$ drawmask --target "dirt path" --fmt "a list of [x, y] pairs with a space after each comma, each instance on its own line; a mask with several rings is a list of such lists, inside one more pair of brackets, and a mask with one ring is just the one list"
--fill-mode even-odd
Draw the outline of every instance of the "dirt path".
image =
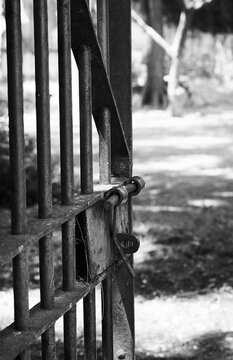
[[211, 112], [186, 115], [182, 118], [169, 118], [165, 113], [156, 111], [140, 112], [136, 113], [134, 119], [134, 173], [143, 176], [147, 182], [145, 193], [135, 200], [134, 213], [135, 221], [134, 230], [142, 240], [141, 250], [135, 255], [136, 276], [136, 319], [137, 349], [142, 355], [138, 359], [144, 359], [146, 354], [148, 359], [233, 359], [233, 318], [232, 314], [233, 302], [233, 259], [232, 255], [233, 247], [232, 237], [233, 225], [232, 215], [233, 201], [233, 171], [232, 167], [233, 149], [233, 111], [217, 109]]

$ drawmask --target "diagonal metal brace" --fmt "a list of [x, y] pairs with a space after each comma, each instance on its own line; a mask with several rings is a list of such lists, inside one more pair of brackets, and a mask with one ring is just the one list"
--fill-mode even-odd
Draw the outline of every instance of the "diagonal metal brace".
[[85, 0], [71, 0], [71, 36], [72, 50], [77, 64], [78, 66], [78, 53], [80, 46], [84, 45], [89, 47], [91, 50], [92, 61], [91, 59], [92, 83], [92, 110], [98, 132], [100, 131], [99, 118], [99, 111], [104, 107], [109, 108], [111, 113], [111, 151], [112, 157], [115, 161], [111, 162], [116, 166], [112, 169], [112, 173], [118, 176], [124, 176], [127, 172], [127, 167], [130, 155], [129, 148], [127, 143], [119, 113], [109, 79], [104, 64], [99, 44], [96, 35], [90, 12]]

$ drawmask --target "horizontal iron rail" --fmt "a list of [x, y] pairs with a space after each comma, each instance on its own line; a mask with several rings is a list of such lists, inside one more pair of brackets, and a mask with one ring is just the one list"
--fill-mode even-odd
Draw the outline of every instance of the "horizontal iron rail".
[[[93, 194], [87, 194], [75, 196], [74, 205], [56, 205], [53, 207], [51, 217], [45, 219], [29, 218], [28, 221], [27, 231], [23, 234], [17, 235], [13, 235], [10, 230], [0, 230], [0, 266], [3, 265], [9, 261], [14, 257], [46, 235], [55, 230], [60, 226], [80, 213], [103, 199], [106, 193], [106, 191], [115, 186], [118, 186], [126, 180], [122, 178], [120, 182], [109, 186], [104, 185], [99, 187], [99, 191], [97, 185]], [[105, 191], [100, 190], [104, 188]]]
[[74, 305], [88, 294], [109, 275], [117, 271], [118, 268], [122, 265], [122, 261], [120, 260], [114, 264], [103, 272], [100, 276], [88, 283], [84, 282], [77, 282], [74, 290], [69, 292], [67, 291], [57, 291], [55, 294], [54, 308], [50, 310], [44, 310], [40, 308], [40, 304], [35, 305], [30, 311], [30, 329], [27, 331], [18, 331], [14, 329], [14, 324], [12, 324], [0, 332], [0, 347], [1, 351], [0, 356], [0, 360], [10, 360], [14, 358], [32, 344], [53, 324], [62, 316], [70, 310]]
[[86, 195], [81, 195], [75, 198], [74, 205], [57, 205], [53, 207], [52, 214], [50, 218], [44, 219], [32, 218], [28, 219], [28, 223], [27, 230], [25, 234], [17, 235], [12, 235], [11, 232], [6, 230], [0, 231], [0, 266], [3, 265], [9, 261], [15, 256], [19, 254], [37, 241], [57, 228], [75, 216], [103, 199], [105, 193], [103, 192]]
[[124, 176], [126, 172], [126, 165], [124, 165], [129, 157], [129, 150], [117, 106], [104, 63], [99, 44], [96, 35], [89, 10], [85, 0], [71, 0], [71, 7], [72, 48], [75, 59], [78, 65], [78, 55], [80, 47], [84, 45], [91, 48], [92, 54], [92, 110], [98, 132], [100, 128], [99, 119], [99, 112], [103, 108], [107, 107], [111, 111], [112, 144], [111, 149], [112, 157], [118, 159], [116, 168], [111, 170], [116, 174], [122, 176]]

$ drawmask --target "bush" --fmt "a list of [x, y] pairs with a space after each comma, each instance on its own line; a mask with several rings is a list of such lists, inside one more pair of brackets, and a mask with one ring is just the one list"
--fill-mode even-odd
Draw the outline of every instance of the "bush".
[[[0, 207], [9, 208], [11, 201], [10, 165], [9, 152], [9, 137], [8, 128], [6, 124], [0, 122], [0, 166], [1, 170], [0, 175]], [[29, 135], [25, 135], [25, 156], [26, 178], [27, 200], [27, 206], [31, 206], [37, 203], [37, 169], [36, 148], [35, 139]], [[54, 183], [53, 186], [53, 197], [56, 201], [59, 200], [60, 187], [58, 183]]]

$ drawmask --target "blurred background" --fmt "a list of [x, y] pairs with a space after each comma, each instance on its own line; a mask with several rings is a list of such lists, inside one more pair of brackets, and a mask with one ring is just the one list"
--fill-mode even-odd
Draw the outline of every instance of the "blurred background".
[[[132, 5], [132, 91], [134, 146], [134, 175], [144, 176], [147, 184], [145, 190], [134, 202], [134, 232], [141, 240], [141, 248], [135, 256], [136, 348], [138, 360], [184, 360], [233, 360], [233, 235], [233, 171], [232, 167], [233, 147], [233, 0], [133, 0]], [[37, 200], [36, 132], [34, 60], [33, 5], [29, 0], [21, 1], [23, 42], [24, 106], [28, 207], [29, 216], [33, 211]], [[7, 88], [7, 75], [4, 8], [5, 1], [1, 0], [0, 39], [1, 43], [0, 64], [0, 224], [2, 228], [9, 226], [10, 187], [9, 176]], [[60, 200], [59, 130], [57, 34], [56, 0], [48, 0], [49, 22], [50, 104], [54, 203]], [[4, 327], [12, 321], [12, 265], [7, 263], [0, 275], [0, 327]], [[78, 71], [73, 61], [72, 70], [76, 192], [79, 192], [79, 128]], [[38, 250], [35, 245], [30, 251], [30, 297], [31, 305], [38, 301], [39, 267]], [[60, 232], [54, 233], [56, 277], [57, 287], [61, 275]], [[95, 130], [93, 137], [95, 166], [94, 179], [98, 182], [98, 138]], [[82, 344], [82, 326], [79, 320], [79, 357], [83, 359]], [[58, 350], [63, 342], [62, 325], [57, 324]], [[90, 4], [94, 25], [96, 13], [96, 2], [92, 0]], [[39, 352], [35, 349], [34, 359], [39, 359]], [[62, 360], [62, 353], [58, 352], [58, 357]], [[99, 321], [101, 313], [99, 300]]]

